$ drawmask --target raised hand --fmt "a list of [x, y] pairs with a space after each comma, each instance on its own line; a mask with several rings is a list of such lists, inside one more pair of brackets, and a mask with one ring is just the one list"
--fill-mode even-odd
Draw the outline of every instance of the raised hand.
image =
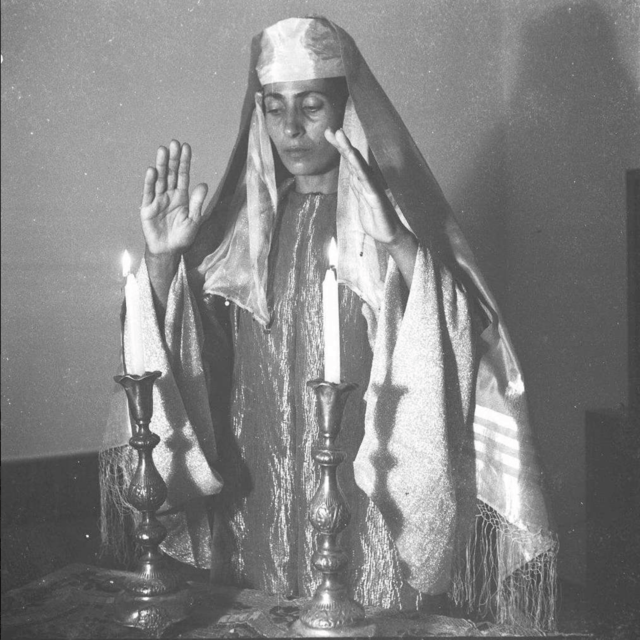
[[342, 129], [334, 133], [327, 128], [325, 135], [327, 141], [333, 145], [348, 163], [350, 174], [350, 185], [359, 202], [360, 221], [365, 232], [374, 239], [384, 245], [397, 264], [408, 286], [411, 287], [418, 246], [416, 238], [402, 223], [393, 206], [382, 189], [374, 182], [371, 169], [357, 149], [353, 147]]
[[204, 183], [197, 185], [189, 197], [191, 149], [187, 143], [181, 144], [176, 140], [172, 140], [168, 149], [163, 146], [159, 147], [156, 157], [156, 166], [148, 168], [145, 177], [142, 202], [140, 213], [142, 226], [147, 248], [147, 255], [156, 256], [179, 256], [192, 245], [205, 218], [202, 210], [208, 187]]
[[377, 241], [385, 245], [392, 244], [409, 232], [402, 224], [391, 203], [382, 189], [373, 182], [371, 169], [357, 149], [352, 146], [348, 138], [342, 129], [334, 133], [328, 129], [325, 133], [326, 139], [339, 151], [341, 155], [348, 163], [350, 174], [350, 185], [356, 196], [360, 205], [360, 221], [365, 232]]

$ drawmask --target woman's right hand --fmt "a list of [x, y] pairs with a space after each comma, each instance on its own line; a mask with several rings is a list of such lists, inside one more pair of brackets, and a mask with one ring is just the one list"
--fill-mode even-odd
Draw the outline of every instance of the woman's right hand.
[[140, 212], [143, 231], [147, 247], [147, 254], [159, 258], [177, 258], [192, 245], [202, 224], [206, 218], [203, 211], [203, 204], [209, 187], [203, 183], [197, 185], [189, 197], [189, 179], [191, 156], [191, 148], [187, 143], [181, 144], [176, 140], [172, 140], [168, 149], [162, 145], [158, 148], [156, 159], [156, 166], [148, 168], [145, 177], [143, 196]]

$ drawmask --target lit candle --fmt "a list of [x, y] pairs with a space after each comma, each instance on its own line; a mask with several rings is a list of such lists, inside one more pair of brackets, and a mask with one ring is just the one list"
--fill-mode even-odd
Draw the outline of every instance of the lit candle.
[[339, 305], [337, 275], [337, 248], [335, 240], [332, 238], [329, 249], [329, 262], [330, 266], [323, 282], [323, 319], [324, 341], [324, 381], [340, 384], [340, 339], [339, 316]]
[[142, 321], [139, 290], [138, 284], [134, 275], [130, 272], [131, 266], [131, 259], [129, 253], [125, 250], [122, 260], [123, 275], [126, 279], [125, 289], [126, 309], [126, 322], [127, 330], [129, 363], [125, 368], [128, 373], [136, 375], [144, 375], [146, 370], [145, 368], [143, 344]]

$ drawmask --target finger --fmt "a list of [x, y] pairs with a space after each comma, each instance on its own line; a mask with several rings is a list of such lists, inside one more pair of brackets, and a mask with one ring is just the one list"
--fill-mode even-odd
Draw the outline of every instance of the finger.
[[145, 176], [143, 191], [143, 196], [142, 200], [141, 207], [145, 207], [151, 204], [155, 196], [155, 185], [157, 178], [157, 170], [153, 167], [148, 167]]
[[338, 129], [333, 135], [337, 148], [343, 153], [348, 154], [353, 148], [353, 147], [349, 139], [345, 133], [343, 129]]
[[179, 165], [178, 171], [177, 186], [178, 191], [182, 191], [187, 192], [189, 187], [191, 154], [190, 144], [184, 143], [181, 149]]
[[177, 185], [178, 175], [178, 170], [181, 152], [181, 144], [175, 139], [171, 141], [169, 148], [169, 161], [168, 165], [167, 188], [169, 190], [175, 189]]
[[194, 188], [189, 201], [189, 217], [195, 221], [199, 219], [202, 211], [202, 207], [208, 191], [208, 187], [206, 183], [201, 183]]
[[342, 129], [339, 129], [335, 134], [335, 139], [342, 156], [348, 161], [349, 165], [356, 173], [361, 180], [368, 181], [369, 177], [368, 172], [368, 165], [358, 150], [352, 146], [348, 138]]
[[328, 128], [329, 129], [326, 129], [324, 133], [326, 140], [339, 151], [340, 151], [340, 147], [336, 139], [335, 134], [332, 130]]
[[[341, 129], [334, 132], [329, 129], [325, 130], [325, 137], [340, 153], [347, 160], [349, 152], [352, 147], [346, 135]], [[341, 137], [338, 133], [342, 133]]]
[[[349, 166], [351, 175], [356, 177], [369, 193], [375, 193], [375, 189], [371, 183], [370, 172], [370, 168], [362, 156], [358, 149], [352, 146], [349, 139], [341, 128], [334, 133], [329, 128], [325, 132], [326, 139], [340, 152], [342, 157], [346, 160]], [[355, 190], [360, 194], [364, 195], [364, 191], [360, 188]]]
[[165, 146], [159, 146], [156, 157], [156, 163], [157, 177], [155, 187], [155, 193], [160, 194], [165, 192], [167, 187], [167, 164], [168, 152]]

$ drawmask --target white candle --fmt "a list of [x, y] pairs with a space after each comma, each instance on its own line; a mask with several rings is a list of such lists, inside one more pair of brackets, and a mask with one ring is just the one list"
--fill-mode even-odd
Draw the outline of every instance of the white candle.
[[137, 375], [142, 375], [146, 372], [144, 358], [142, 324], [142, 319], [139, 290], [138, 284], [134, 275], [130, 272], [131, 264], [129, 253], [125, 250], [122, 260], [123, 275], [126, 279], [125, 289], [126, 309], [127, 342], [128, 346], [128, 362], [125, 367], [127, 373]]
[[330, 267], [327, 271], [323, 284], [323, 320], [324, 342], [324, 381], [340, 384], [340, 340], [338, 288], [336, 267], [337, 263], [337, 247], [334, 239], [332, 239], [329, 250], [329, 261]]

